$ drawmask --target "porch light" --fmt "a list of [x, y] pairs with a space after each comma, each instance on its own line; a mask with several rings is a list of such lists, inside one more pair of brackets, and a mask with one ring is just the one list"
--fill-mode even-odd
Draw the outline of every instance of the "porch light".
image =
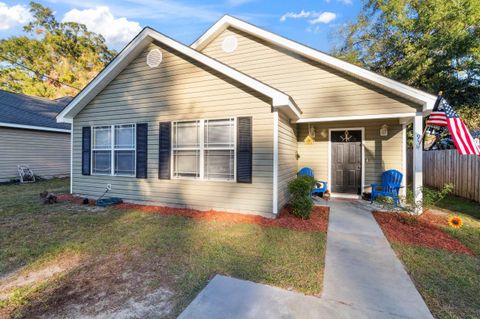
[[309, 122], [308, 126], [309, 136], [313, 138], [315, 138], [316, 134], [315, 129], [315, 127], [311, 127]]
[[383, 124], [380, 130], [380, 136], [384, 137], [388, 136], [388, 127], [385, 123], [384, 126]]
[[322, 129], [319, 134], [320, 134], [321, 137], [325, 139], [326, 138], [328, 137], [328, 130], [326, 129]]
[[315, 140], [315, 128], [310, 126], [310, 122], [308, 125], [308, 134], [304, 140], [304, 142], [307, 146], [308, 145], [314, 144]]

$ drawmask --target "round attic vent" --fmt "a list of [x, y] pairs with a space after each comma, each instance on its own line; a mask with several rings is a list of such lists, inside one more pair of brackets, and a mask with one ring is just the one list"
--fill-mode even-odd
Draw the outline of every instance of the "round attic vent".
[[146, 62], [148, 66], [152, 68], [156, 67], [160, 66], [159, 65], [162, 61], [162, 56], [163, 58], [162, 52], [158, 49], [152, 49], [147, 55]]
[[234, 52], [237, 47], [238, 44], [237, 39], [235, 36], [228, 36], [226, 37], [225, 37], [222, 43], [222, 48], [224, 52], [229, 53]]

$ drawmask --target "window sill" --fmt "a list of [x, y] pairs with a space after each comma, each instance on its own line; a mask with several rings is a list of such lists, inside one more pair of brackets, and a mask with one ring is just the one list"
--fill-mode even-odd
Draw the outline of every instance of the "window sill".
[[190, 181], [207, 182], [211, 182], [230, 183], [236, 183], [236, 179], [232, 180], [212, 179], [205, 179], [195, 178], [177, 177], [171, 177], [172, 180], [183, 180]]
[[110, 174], [106, 174], [92, 173], [91, 176], [102, 176], [119, 177], [131, 177], [136, 178], [136, 174], [134, 175], [128, 175], [112, 174], [114, 175]]

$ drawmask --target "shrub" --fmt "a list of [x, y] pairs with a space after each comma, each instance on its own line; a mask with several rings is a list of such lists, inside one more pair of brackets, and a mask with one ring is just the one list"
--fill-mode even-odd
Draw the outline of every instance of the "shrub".
[[[430, 208], [434, 206], [448, 195], [453, 192], [454, 185], [450, 183], [446, 183], [441, 189], [435, 189], [427, 187], [422, 187], [423, 199], [422, 204], [424, 208]], [[415, 205], [414, 196], [413, 192], [409, 187], [407, 190], [407, 203], [412, 204], [410, 205]]]
[[420, 207], [423, 207], [425, 209], [431, 208], [434, 206], [448, 195], [453, 192], [454, 185], [450, 183], [446, 183], [441, 189], [435, 189], [427, 187], [422, 187], [421, 189], [423, 194], [423, 198], [422, 202], [416, 202], [414, 198], [414, 192], [409, 188], [407, 188], [406, 201], [408, 207], [405, 207], [405, 210], [410, 211], [414, 213], [418, 212]]
[[453, 192], [454, 188], [454, 184], [446, 183], [448, 184], [444, 184], [443, 188], [442, 188], [438, 190], [430, 188], [425, 187], [424, 186], [422, 190], [423, 192], [423, 206], [426, 208], [430, 208], [435, 205], [442, 200], [448, 195]]
[[289, 182], [288, 187], [291, 195], [294, 196], [310, 196], [310, 193], [313, 188], [315, 184], [315, 180], [313, 177], [307, 176], [301, 176], [297, 177], [293, 180]]
[[290, 203], [291, 211], [294, 216], [304, 219], [309, 219], [312, 210], [314, 205], [313, 201], [310, 197], [304, 196], [300, 197], [293, 197]]
[[288, 186], [291, 196], [290, 205], [292, 214], [297, 217], [304, 219], [308, 219], [309, 218], [314, 205], [313, 201], [310, 195], [311, 191], [315, 185], [315, 181], [313, 177], [307, 176], [300, 176], [289, 182]]

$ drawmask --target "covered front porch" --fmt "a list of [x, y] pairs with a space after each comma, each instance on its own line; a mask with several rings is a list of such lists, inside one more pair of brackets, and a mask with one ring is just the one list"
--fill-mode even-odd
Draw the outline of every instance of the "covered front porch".
[[[402, 184], [400, 195], [405, 197], [407, 188], [407, 124], [413, 123], [416, 140], [421, 136], [423, 129], [423, 115], [420, 113], [390, 114], [371, 116], [335, 118], [301, 119], [297, 121], [297, 130], [298, 168], [309, 167], [313, 169], [316, 180], [327, 181], [327, 188], [333, 197], [359, 198], [365, 193], [371, 193], [371, 183], [381, 183], [381, 174], [388, 170], [395, 169], [403, 174]], [[421, 147], [414, 147], [413, 154], [413, 183], [409, 186], [415, 194], [416, 201], [421, 200], [422, 177], [422, 156]]]

